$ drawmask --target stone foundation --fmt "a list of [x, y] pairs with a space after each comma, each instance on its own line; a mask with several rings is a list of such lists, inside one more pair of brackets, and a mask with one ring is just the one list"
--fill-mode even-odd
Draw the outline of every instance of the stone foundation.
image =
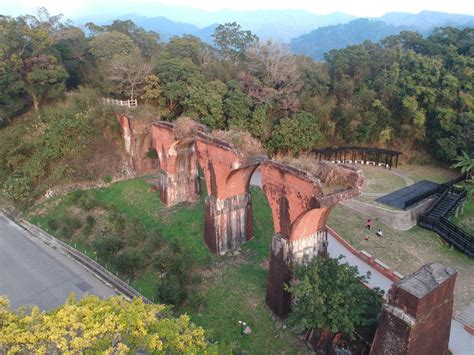
[[251, 197], [250, 193], [245, 194], [224, 199], [219, 199], [213, 196], [206, 197], [205, 206], [205, 242], [209, 249], [215, 254], [221, 255], [231, 250], [237, 249], [245, 242], [253, 238]]
[[444, 355], [448, 353], [448, 347], [452, 314], [454, 285], [456, 278], [456, 272], [448, 267], [438, 263], [423, 265], [418, 271], [402, 279], [393, 285], [388, 294], [389, 301], [384, 307], [379, 323], [370, 354], [375, 355], [425, 355], [435, 354]]
[[198, 171], [193, 171], [189, 172], [180, 172], [172, 174], [169, 174], [165, 172], [160, 172], [157, 177], [156, 183], [160, 193], [160, 198], [164, 205], [168, 207], [183, 202], [195, 202], [199, 200], [201, 190], [201, 186]]
[[285, 238], [281, 235], [277, 235], [272, 238], [268, 276], [266, 298], [266, 302], [270, 309], [280, 318], [284, 318], [291, 312], [291, 295], [284, 290], [284, 285], [289, 283], [291, 279], [291, 273], [290, 266], [288, 262], [289, 247]]
[[284, 318], [291, 312], [291, 297], [284, 289], [284, 285], [289, 283], [292, 277], [292, 268], [295, 264], [308, 262], [317, 256], [326, 255], [327, 245], [327, 230], [322, 230], [289, 243], [282, 235], [275, 235], [272, 239], [269, 270], [266, 299], [267, 304], [272, 311], [280, 318]]

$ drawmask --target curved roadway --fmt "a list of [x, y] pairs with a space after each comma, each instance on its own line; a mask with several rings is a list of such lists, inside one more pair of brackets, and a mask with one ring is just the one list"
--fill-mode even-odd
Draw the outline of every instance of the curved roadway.
[[16, 309], [24, 305], [38, 305], [41, 310], [48, 310], [62, 305], [72, 291], [78, 299], [87, 294], [94, 294], [102, 298], [117, 294], [82, 266], [70, 258], [41, 242], [10, 220], [0, 212], [0, 295], [5, 295], [9, 298], [12, 309]]

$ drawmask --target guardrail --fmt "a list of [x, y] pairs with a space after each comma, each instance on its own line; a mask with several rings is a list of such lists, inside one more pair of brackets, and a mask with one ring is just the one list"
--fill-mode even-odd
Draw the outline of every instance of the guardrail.
[[[404, 210], [405, 210], [437, 194], [441, 194], [446, 190], [451, 188], [456, 189], [453, 185], [459, 182], [463, 181], [467, 178], [467, 174], [465, 173], [458, 177], [450, 180], [449, 181], [438, 186], [419, 195], [405, 201], [404, 206]], [[434, 206], [437, 201], [432, 205]]]
[[419, 224], [424, 227], [435, 232], [441, 236], [447, 241], [471, 257], [474, 257], [474, 237], [464, 230], [460, 228], [454, 224], [444, 217], [438, 218], [431, 217], [426, 215], [421, 215], [419, 219]]
[[20, 220], [20, 225], [34, 236], [44, 243], [52, 247], [69, 256], [81, 264], [96, 275], [99, 278], [109, 284], [122, 294], [131, 299], [135, 297], [141, 298], [144, 302], [149, 304], [153, 303], [152, 301], [142, 295], [136, 290], [92, 259], [83, 254], [64, 242], [56, 238], [40, 228], [24, 220]]
[[130, 108], [139, 106], [136, 99], [132, 100], [120, 100], [107, 98], [103, 98], [104, 102], [108, 104], [112, 104], [117, 105], [123, 107], [128, 107]]

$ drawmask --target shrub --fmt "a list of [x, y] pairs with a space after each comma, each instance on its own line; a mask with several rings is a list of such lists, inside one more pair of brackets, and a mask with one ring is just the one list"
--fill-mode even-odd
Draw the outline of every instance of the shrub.
[[97, 207], [98, 203], [95, 197], [95, 193], [92, 191], [87, 191], [81, 195], [78, 201], [79, 206], [83, 209], [87, 211], [88, 211], [96, 207]]
[[141, 256], [139, 251], [134, 250], [130, 250], [116, 257], [114, 261], [114, 265], [118, 272], [129, 276], [133, 276], [140, 266], [141, 261]]
[[94, 217], [90, 215], [89, 214], [86, 218], [86, 222], [84, 230], [84, 233], [87, 235], [89, 235], [92, 231], [93, 226], [96, 224], [96, 221]]
[[57, 219], [50, 217], [49, 219], [48, 217], [47, 224], [48, 228], [52, 231], [56, 231], [59, 227], [59, 225]]
[[93, 244], [94, 249], [97, 253], [98, 257], [104, 260], [109, 261], [113, 255], [114, 255], [124, 246], [124, 242], [118, 238], [110, 237], [100, 238], [95, 240]]
[[112, 177], [109, 175], [107, 175], [103, 177], [103, 179], [104, 183], [108, 184], [112, 182]]
[[173, 274], [167, 274], [161, 281], [158, 286], [157, 293], [157, 297], [159, 301], [168, 304], [178, 305], [184, 300], [186, 296], [186, 292], [177, 275]]

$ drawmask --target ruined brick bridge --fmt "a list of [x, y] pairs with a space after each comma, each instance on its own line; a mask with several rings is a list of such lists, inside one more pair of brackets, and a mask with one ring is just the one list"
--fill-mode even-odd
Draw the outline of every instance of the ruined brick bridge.
[[[160, 192], [160, 198], [167, 207], [183, 202], [193, 202], [199, 199], [201, 188], [198, 166], [202, 169], [206, 186], [204, 242], [213, 253], [220, 255], [238, 248], [253, 237], [251, 196], [249, 192], [250, 180], [256, 169], [260, 170], [262, 188], [268, 200], [273, 215], [274, 233], [270, 247], [270, 260], [268, 276], [266, 301], [271, 310], [280, 317], [285, 318], [291, 310], [290, 295], [284, 291], [284, 285], [292, 279], [292, 265], [327, 254], [327, 220], [331, 211], [337, 203], [360, 195], [363, 183], [362, 171], [352, 166], [321, 161], [314, 164], [312, 169], [302, 169], [286, 163], [268, 159], [265, 155], [248, 154], [229, 142], [208, 133], [205, 127], [195, 124], [185, 135], [172, 123], [161, 121], [142, 121], [117, 113], [131, 167], [139, 174], [153, 174], [157, 176], [156, 185]], [[456, 276], [456, 272], [438, 264], [424, 266], [420, 271], [401, 280], [391, 288], [389, 301], [383, 312], [371, 354], [447, 354], [450, 322], [452, 314], [453, 289]], [[434, 281], [430, 283], [423, 282], [431, 277]], [[435, 335], [429, 342], [425, 337]], [[425, 285], [421, 291], [419, 284]]]

